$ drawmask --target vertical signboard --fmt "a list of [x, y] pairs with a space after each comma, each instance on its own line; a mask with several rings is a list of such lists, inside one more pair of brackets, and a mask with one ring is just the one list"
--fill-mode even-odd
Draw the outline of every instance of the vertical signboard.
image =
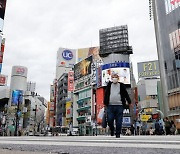
[[71, 91], [71, 93], [74, 89], [74, 73], [75, 72], [72, 71], [68, 72], [68, 91]]
[[0, 32], [4, 31], [3, 30], [4, 20], [5, 12], [6, 4], [6, 0], [0, 0]]
[[71, 118], [73, 114], [72, 111], [72, 102], [68, 101], [67, 103], [66, 101], [66, 118]]

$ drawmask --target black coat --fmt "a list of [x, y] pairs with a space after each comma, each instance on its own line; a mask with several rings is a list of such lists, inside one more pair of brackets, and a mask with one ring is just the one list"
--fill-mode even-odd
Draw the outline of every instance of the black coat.
[[[122, 83], [120, 83], [120, 88], [121, 100], [124, 107], [125, 108], [127, 108], [126, 102], [127, 100], [128, 104], [131, 104], [131, 100], [126, 89], [125, 85]], [[106, 85], [104, 100], [104, 105], [107, 106], [109, 105], [110, 94], [111, 90], [111, 86], [112, 82], [109, 82], [107, 86]]]

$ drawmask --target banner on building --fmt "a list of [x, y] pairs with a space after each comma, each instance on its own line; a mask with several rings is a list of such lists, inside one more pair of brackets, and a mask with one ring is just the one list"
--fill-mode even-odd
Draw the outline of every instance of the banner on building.
[[92, 56], [91, 56], [74, 65], [74, 80], [77, 80], [83, 77], [87, 76], [91, 74], [91, 69], [92, 59], [93, 61]]
[[19, 103], [22, 104], [23, 102], [23, 91], [21, 90], [13, 90], [12, 93], [12, 105], [18, 105]]
[[74, 91], [74, 73], [75, 72], [72, 71], [68, 72], [68, 91], [72, 91], [70, 92]]
[[7, 76], [0, 74], [0, 86], [5, 86], [7, 83]]
[[129, 63], [123, 62], [117, 62], [119, 63], [114, 63], [106, 64], [102, 66], [102, 86], [106, 86], [109, 81], [111, 81], [111, 74], [114, 72], [118, 74], [119, 76], [119, 82], [121, 82], [125, 84], [129, 84], [130, 86], [130, 68]]
[[0, 32], [4, 31], [3, 30], [4, 20], [6, 5], [6, 0], [0, 0]]

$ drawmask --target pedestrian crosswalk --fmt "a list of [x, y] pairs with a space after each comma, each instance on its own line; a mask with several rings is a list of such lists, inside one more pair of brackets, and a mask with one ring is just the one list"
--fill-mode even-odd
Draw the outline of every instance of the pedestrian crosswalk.
[[69, 145], [73, 146], [86, 147], [86, 146], [93, 147], [115, 147], [119, 148], [121, 147], [125, 147], [132, 148], [130, 147], [137, 148], [143, 148], [172, 149], [180, 149], [180, 136], [120, 136], [122, 137], [117, 139], [117, 138], [109, 136], [60, 136], [56, 137], [4, 137], [0, 138], [0, 144], [4, 144], [33, 145], [48, 145], [65, 146]]

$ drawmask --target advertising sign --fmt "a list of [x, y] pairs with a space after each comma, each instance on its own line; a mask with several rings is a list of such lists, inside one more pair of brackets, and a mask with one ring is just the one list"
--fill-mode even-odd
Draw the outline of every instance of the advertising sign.
[[81, 78], [91, 74], [91, 68], [92, 60], [92, 56], [89, 57], [74, 65], [74, 80], [77, 80]]
[[0, 86], [3, 86], [7, 84], [7, 76], [3, 75], [0, 74]]
[[153, 115], [140, 115], [140, 117], [141, 121], [145, 122], [149, 120], [152, 116]]
[[165, 1], [166, 13], [167, 14], [168, 14], [180, 6], [180, 0], [163, 0]]
[[54, 102], [50, 102], [50, 109], [48, 110], [53, 111], [54, 111], [55, 107], [54, 104]]
[[59, 48], [59, 50], [57, 52], [57, 62], [56, 66], [59, 67], [59, 66], [64, 67], [73, 67], [76, 61], [76, 51], [75, 49]]
[[123, 117], [123, 119], [122, 126], [125, 127], [130, 127], [131, 125], [131, 118], [129, 117]]
[[83, 60], [92, 55], [94, 60], [97, 61], [102, 61], [102, 59], [99, 55], [99, 49], [100, 51], [99, 47], [92, 47], [88, 48], [84, 48], [78, 49], [77, 53], [78, 55], [78, 62]]
[[111, 74], [114, 72], [118, 74], [119, 76], [119, 82], [121, 82], [125, 84], [130, 84], [130, 68], [129, 63], [123, 62], [117, 62], [119, 63], [114, 63], [106, 64], [102, 66], [102, 86], [106, 86], [109, 81], [111, 81]]
[[0, 0], [0, 32], [4, 31], [3, 30], [4, 20], [6, 5], [6, 0]]
[[52, 84], [50, 87], [50, 101], [54, 101], [54, 86]]
[[160, 76], [159, 65], [158, 60], [154, 60], [156, 61], [152, 61], [142, 62], [138, 63], [138, 77], [141, 78], [157, 77]]
[[72, 102], [68, 102], [70, 101], [66, 102], [66, 118], [71, 118], [73, 113], [72, 112]]
[[27, 68], [22, 66], [13, 66], [12, 71], [12, 76], [20, 76], [27, 77]]
[[97, 68], [96, 73], [96, 82], [97, 88], [98, 88], [102, 86], [102, 67], [101, 66]]
[[22, 94], [23, 96], [23, 91], [21, 90], [13, 90], [12, 93], [12, 105], [18, 105], [18, 103], [22, 104], [23, 102], [23, 98]]
[[74, 73], [75, 72], [71, 71], [69, 72], [68, 73], [68, 91], [73, 91], [74, 89]]

